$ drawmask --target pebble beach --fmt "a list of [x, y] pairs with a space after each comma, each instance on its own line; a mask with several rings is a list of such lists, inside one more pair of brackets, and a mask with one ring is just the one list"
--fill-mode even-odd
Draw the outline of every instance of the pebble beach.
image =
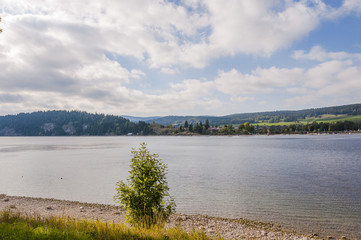
[[[301, 233], [290, 232], [282, 228], [282, 226], [269, 223], [256, 222], [243, 219], [232, 219], [211, 217], [203, 215], [187, 215], [178, 213], [171, 216], [166, 227], [180, 227], [186, 231], [191, 231], [197, 229], [203, 230], [208, 235], [215, 238], [219, 235], [225, 239], [265, 239], [302, 240], [323, 239], [315, 235], [305, 235]], [[0, 194], [0, 211], [11, 210], [9, 211], [19, 212], [24, 215], [39, 215], [43, 217], [54, 216], [62, 216], [71, 217], [76, 219], [93, 220], [116, 222], [125, 222], [125, 211], [120, 206], [77, 202], [52, 199], [12, 196], [8, 196], [4, 194]], [[335, 239], [326, 237], [325, 239]], [[346, 239], [345, 237], [340, 239]]]

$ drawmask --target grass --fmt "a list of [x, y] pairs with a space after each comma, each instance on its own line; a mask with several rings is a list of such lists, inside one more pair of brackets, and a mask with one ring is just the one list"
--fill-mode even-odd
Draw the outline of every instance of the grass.
[[271, 123], [263, 122], [257, 123], [253, 123], [253, 125], [266, 126], [287, 126], [295, 124], [306, 124], [314, 122], [314, 121], [320, 123], [320, 122], [329, 123], [335, 123], [339, 121], [343, 122], [344, 121], [353, 121], [351, 122], [361, 121], [361, 115], [354, 116], [340, 115], [328, 115], [326, 114], [316, 118], [315, 117], [303, 119], [299, 119], [298, 122], [292, 121], [294, 122], [283, 122]]
[[23, 216], [18, 213], [14, 213], [10, 211], [0, 212], [0, 239], [5, 240], [16, 240], [20, 239], [35, 240], [55, 240], [59, 239], [90, 240], [96, 239], [109, 240], [121, 240], [119, 239], [134, 240], [206, 240], [211, 239], [202, 231], [196, 231], [188, 233], [178, 228], [165, 229], [159, 226], [155, 226], [149, 229], [141, 228], [133, 228], [121, 223], [110, 223], [98, 221], [78, 220], [67, 217], [51, 217], [45, 218], [38, 216]]
[[358, 116], [348, 116], [334, 117], [318, 120], [316, 121], [319, 122], [329, 122], [346, 121], [361, 121], [361, 115], [356, 115]]

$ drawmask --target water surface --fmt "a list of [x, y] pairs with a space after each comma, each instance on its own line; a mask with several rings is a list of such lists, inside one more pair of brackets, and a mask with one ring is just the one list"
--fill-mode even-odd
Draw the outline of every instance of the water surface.
[[279, 223], [289, 228], [304, 232], [328, 233], [335, 236], [345, 235], [361, 240], [361, 135], [328, 135], [326, 136], [278, 136], [190, 137], [13, 137], [0, 137], [0, 194], [17, 195], [52, 198], [112, 204], [115, 185], [118, 180], [125, 180], [128, 175], [131, 147], [138, 147], [140, 142], [146, 141], [151, 152], [156, 153], [168, 164], [168, 180], [171, 191], [176, 200], [178, 212], [236, 218], [242, 218]]

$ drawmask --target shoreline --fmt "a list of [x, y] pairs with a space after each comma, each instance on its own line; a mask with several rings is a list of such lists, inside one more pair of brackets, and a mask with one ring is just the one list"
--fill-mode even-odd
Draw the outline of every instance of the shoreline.
[[[203, 215], [192, 215], [176, 213], [169, 220], [166, 227], [174, 228], [179, 227], [188, 232], [197, 229], [202, 230], [211, 237], [221, 236], [225, 239], [265, 239], [302, 240], [325, 239], [350, 239], [345, 237], [337, 238], [332, 238], [325, 236], [319, 236], [316, 234], [303, 234], [285, 230], [282, 226], [271, 223], [260, 222], [243, 219], [236, 219], [215, 217]], [[125, 211], [122, 207], [113, 205], [102, 204], [44, 198], [29, 197], [21, 196], [9, 196], [4, 194], [0, 194], [0, 212], [8, 210], [15, 212], [19, 212], [24, 215], [40, 215], [41, 217], [58, 216], [62, 216], [71, 217], [76, 219], [93, 220], [116, 222], [125, 222]]]
[[180, 133], [176, 134], [160, 134], [138, 135], [130, 135], [132, 136], [124, 135], [0, 135], [0, 137], [55, 137], [161, 137], [176, 136], [185, 137], [190, 136], [188, 137], [197, 136], [203, 136], [207, 137], [212, 136], [228, 137], [237, 136], [276, 136], [285, 135], [289, 136], [294, 135], [317, 136], [324, 135], [322, 136], [335, 135], [361, 135], [361, 131], [353, 130], [351, 131], [347, 131], [325, 132], [315, 133], [311, 132], [279, 133], [275, 133], [265, 134], [261, 133], [247, 134], [196, 134], [198, 133], [184, 134]]

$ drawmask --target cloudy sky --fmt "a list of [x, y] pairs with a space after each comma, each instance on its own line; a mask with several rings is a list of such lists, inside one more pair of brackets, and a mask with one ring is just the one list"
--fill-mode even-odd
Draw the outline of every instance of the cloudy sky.
[[105, 0], [99, 1], [75, 0], [0, 0], [0, 28], [4, 29], [0, 36], [0, 115], [46, 110], [79, 110], [120, 115], [148, 116], [163, 115], [223, 115], [235, 113], [280, 110], [290, 110], [357, 103], [361, 103], [361, 0], [174, 0]]

